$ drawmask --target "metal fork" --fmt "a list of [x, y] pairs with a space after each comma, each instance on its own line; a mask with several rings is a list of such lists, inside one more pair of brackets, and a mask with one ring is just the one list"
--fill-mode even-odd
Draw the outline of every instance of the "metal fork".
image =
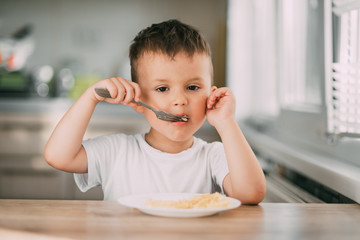
[[[138, 102], [132, 100], [133, 103], [136, 103], [149, 109], [153, 111], [158, 119], [165, 121], [172, 122], [186, 122], [190, 119], [189, 118], [188, 116], [183, 116], [171, 114], [161, 110], [157, 110], [150, 106], [140, 101]], [[112, 98], [108, 90], [104, 88], [95, 88], [95, 91], [99, 96], [107, 98]]]

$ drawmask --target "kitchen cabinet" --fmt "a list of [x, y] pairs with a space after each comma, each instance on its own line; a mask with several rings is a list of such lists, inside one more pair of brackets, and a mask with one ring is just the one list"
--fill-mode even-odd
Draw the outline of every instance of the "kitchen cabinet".
[[[100, 187], [95, 188], [85, 193], [80, 192], [74, 182], [73, 174], [60, 171], [53, 168], [46, 163], [43, 157], [43, 149], [52, 131], [63, 115], [71, 105], [73, 101], [66, 99], [47, 99], [0, 99], [0, 198], [49, 199], [103, 199], [102, 191]], [[104, 103], [99, 103], [91, 120], [86, 133], [83, 139], [91, 138], [102, 135], [120, 132], [128, 134], [132, 134], [145, 132], [150, 128], [142, 114], [138, 114], [129, 107]], [[219, 140], [216, 130], [206, 123], [195, 135], [209, 141]]]
[[[73, 174], [60, 171], [53, 168], [46, 163], [43, 157], [43, 150], [46, 142], [57, 123], [66, 111], [71, 106], [72, 101], [65, 99], [0, 99], [0, 198], [49, 199], [102, 199], [103, 195], [100, 187], [91, 190], [85, 193], [80, 192], [77, 188], [73, 178]], [[94, 114], [84, 138], [92, 138], [100, 135], [118, 132], [123, 132], [129, 134], [148, 130], [148, 126], [144, 118], [123, 106], [110, 106], [107, 104], [99, 104]]]

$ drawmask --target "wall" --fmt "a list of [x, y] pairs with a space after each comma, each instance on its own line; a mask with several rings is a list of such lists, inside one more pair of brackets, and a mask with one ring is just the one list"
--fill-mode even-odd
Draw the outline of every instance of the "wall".
[[1, 0], [0, 15], [0, 36], [7, 36], [26, 23], [31, 23], [34, 28], [33, 36], [35, 40], [35, 50], [27, 65], [28, 70], [40, 65], [50, 64], [56, 69], [70, 65], [80, 74], [96, 73], [103, 78], [119, 75], [129, 79], [128, 47], [131, 41], [138, 32], [151, 24], [172, 18], [176, 18], [199, 29], [210, 43], [213, 53], [216, 82], [223, 86], [225, 75], [225, 45], [226, 1], [220, 0], [199, 0], [195, 1], [189, 0], [180, 1], [154, 0], [111, 0], [99, 1], [93, 0], [83, 1], [61, 0], [57, 1], [35, 0], [31, 1], [23, 0]]

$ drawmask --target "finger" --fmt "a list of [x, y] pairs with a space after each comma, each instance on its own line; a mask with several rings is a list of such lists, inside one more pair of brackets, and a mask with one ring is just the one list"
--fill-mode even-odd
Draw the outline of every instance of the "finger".
[[[107, 89], [107, 90], [110, 94], [112, 96], [116, 95], [117, 89], [116, 91], [116, 87], [110, 79], [105, 79], [100, 81], [93, 87], [95, 88], [97, 87]], [[96, 94], [97, 99], [98, 99], [102, 101], [107, 101], [112, 98], [108, 98], [100, 96], [94, 91]]]
[[127, 105], [128, 104], [133, 100], [134, 96], [134, 90], [132, 86], [129, 82], [129, 81], [124, 79], [122, 82], [123, 84], [124, 89], [125, 87], [125, 96], [123, 100], [123, 104]]
[[209, 96], [208, 100], [208, 104], [207, 104], [209, 109], [214, 108], [217, 103], [222, 98], [227, 94], [228, 90], [228, 88], [218, 88]]
[[103, 80], [104, 84], [104, 88], [108, 90], [111, 96], [111, 98], [116, 98], [117, 94], [117, 87], [112, 78], [108, 78], [108, 79]]
[[214, 95], [218, 98], [220, 98], [224, 96], [228, 92], [228, 88], [218, 88], [215, 92], [214, 90]]
[[124, 98], [125, 94], [126, 91], [121, 79], [122, 78], [111, 78], [111, 80], [116, 88], [114, 92], [116, 92], [115, 95], [112, 95], [113, 98], [115, 98], [115, 102], [118, 103], [122, 102]]
[[212, 109], [217, 101], [217, 96], [215, 92], [213, 92], [208, 98], [207, 105], [208, 109]]
[[133, 88], [134, 92], [134, 96], [133, 98], [136, 102], [140, 101], [141, 94], [141, 90], [139, 84], [138, 84], [134, 82], [129, 81], [129, 83]]

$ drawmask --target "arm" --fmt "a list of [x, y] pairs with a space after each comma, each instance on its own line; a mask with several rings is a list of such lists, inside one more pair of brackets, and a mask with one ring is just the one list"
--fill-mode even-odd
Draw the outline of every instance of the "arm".
[[[66, 113], [55, 128], [46, 145], [44, 151], [44, 156], [49, 165], [60, 170], [77, 173], [87, 173], [87, 158], [85, 150], [82, 144], [83, 137], [92, 115], [98, 102], [103, 100], [113, 104], [122, 103], [137, 108], [136, 104], [129, 102], [134, 98], [139, 100], [140, 94], [140, 89], [137, 84], [121, 78], [113, 78], [100, 81], [88, 88]], [[103, 98], [97, 95], [93, 89], [97, 87], [107, 88], [113, 98], [111, 99]]]
[[245, 138], [234, 117], [235, 107], [235, 99], [231, 91], [227, 88], [220, 88], [213, 91], [208, 100], [207, 118], [210, 124], [216, 128], [222, 140], [229, 168], [229, 173], [225, 178], [223, 182], [223, 186], [226, 193], [230, 196], [238, 199], [244, 204], [256, 204], [262, 201], [265, 195], [266, 189], [266, 181], [262, 170], [251, 148]]

